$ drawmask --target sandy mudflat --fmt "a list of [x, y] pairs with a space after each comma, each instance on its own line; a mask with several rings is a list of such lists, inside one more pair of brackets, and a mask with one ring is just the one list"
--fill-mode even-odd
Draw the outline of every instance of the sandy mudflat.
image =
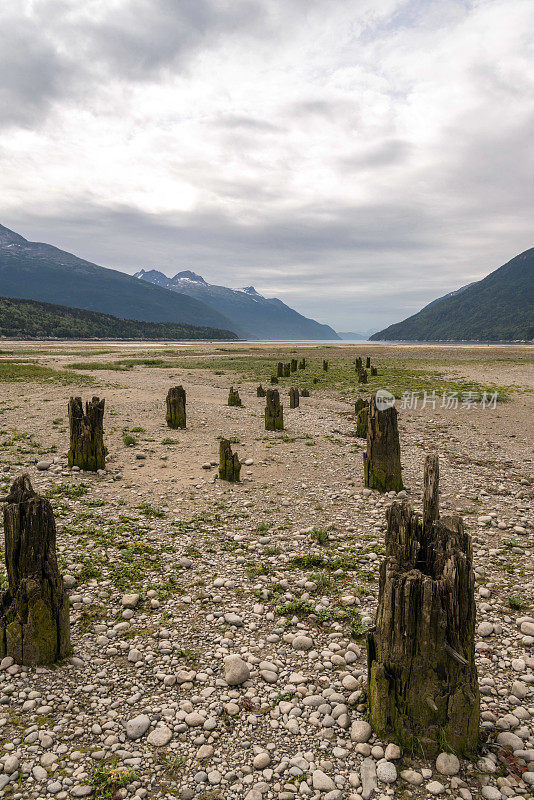
[[[40, 493], [51, 491], [57, 519], [61, 571], [75, 579], [70, 598], [74, 659], [51, 670], [10, 667], [0, 672], [0, 737], [11, 773], [0, 773], [4, 796], [20, 798], [83, 797], [98, 768], [103, 782], [113, 762], [123, 784], [115, 798], [261, 798], [326, 797], [330, 800], [362, 797], [361, 769], [366, 757], [378, 764], [385, 755], [396, 767], [396, 780], [379, 783], [374, 796], [431, 797], [436, 780], [451, 797], [529, 797], [534, 777], [534, 572], [533, 485], [534, 373], [531, 348], [524, 346], [265, 345], [231, 344], [168, 346], [97, 343], [2, 343], [0, 367], [16, 378], [26, 364], [26, 379], [2, 382], [0, 400], [2, 495], [16, 475], [26, 470]], [[474, 541], [478, 612], [477, 657], [485, 732], [484, 764], [461, 762], [457, 776], [439, 775], [434, 763], [396, 753], [374, 738], [360, 742], [353, 723], [365, 720], [366, 660], [363, 633], [375, 614], [388, 497], [362, 491], [364, 441], [354, 438], [353, 402], [361, 388], [352, 380], [349, 361], [370, 354], [380, 373], [368, 389], [397, 388], [404, 482], [411, 502], [420, 508], [423, 459], [430, 450], [440, 454], [442, 512], [460, 512]], [[106, 397], [105, 430], [109, 456], [105, 475], [73, 473], [66, 468], [68, 441], [67, 401], [71, 394]], [[280, 382], [285, 422], [284, 434], [264, 431], [264, 400], [255, 396], [259, 380], [268, 388], [273, 362], [306, 357], [308, 369]], [[188, 427], [184, 432], [168, 430], [163, 405], [168, 388], [179, 383], [187, 390]], [[243, 464], [239, 485], [218, 481], [216, 467], [220, 435], [231, 438]], [[237, 653], [249, 664], [250, 680], [231, 688], [224, 680], [224, 656]], [[320, 379], [297, 410], [289, 410], [288, 386], [309, 384], [312, 373]], [[514, 733], [516, 755], [503, 764], [496, 740], [502, 730]], [[507, 401], [481, 408], [482, 390], [507, 394]], [[414, 382], [427, 390], [426, 408], [420, 391], [416, 408], [407, 407]], [[226, 406], [230, 384], [238, 387], [244, 408]], [[442, 408], [444, 386], [458, 395], [458, 408]], [[146, 730], [136, 739], [129, 721], [146, 714]], [[119, 362], [123, 369], [76, 369], [70, 366]], [[141, 595], [133, 612], [122, 607], [123, 594]], [[129, 359], [161, 361], [124, 369]], [[464, 398], [471, 381], [476, 384], [474, 405]], [[409, 768], [421, 775], [410, 782], [400, 775]], [[308, 566], [291, 558], [313, 553]], [[321, 374], [322, 358], [329, 359], [328, 377]], [[298, 649], [301, 636], [310, 640], [309, 649]], [[48, 470], [36, 470], [41, 460], [52, 464]], [[123, 435], [135, 438], [133, 446], [125, 445]], [[35, 366], [53, 370], [38, 375]]]

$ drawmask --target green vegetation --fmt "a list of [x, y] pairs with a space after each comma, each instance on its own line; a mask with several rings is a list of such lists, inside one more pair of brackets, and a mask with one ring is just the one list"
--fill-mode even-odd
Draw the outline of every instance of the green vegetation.
[[232, 332], [211, 327], [200, 327], [193, 325], [175, 322], [144, 322], [132, 319], [122, 319], [106, 314], [31, 300], [0, 297], [0, 332], [4, 337], [25, 338], [41, 338], [45, 337], [79, 339], [97, 338], [153, 340], [187, 340], [224, 339], [229, 340], [238, 338]]
[[91, 385], [93, 382], [89, 377], [80, 375], [69, 370], [57, 370], [27, 360], [9, 359], [0, 359], [0, 382], [7, 383], [27, 382], [42, 383], [58, 383], [64, 385]]
[[93, 797], [97, 800], [115, 800], [118, 795], [119, 790], [125, 787], [135, 779], [136, 773], [130, 769], [125, 769], [117, 766], [119, 760], [115, 759], [110, 763], [106, 764], [102, 763], [97, 766], [86, 782], [93, 787]]

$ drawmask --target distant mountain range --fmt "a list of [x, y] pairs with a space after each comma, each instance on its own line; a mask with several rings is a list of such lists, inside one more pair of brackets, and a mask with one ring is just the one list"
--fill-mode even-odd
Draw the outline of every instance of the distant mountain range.
[[202, 276], [188, 270], [179, 272], [171, 278], [156, 269], [146, 270], [142, 269], [133, 276], [141, 282], [148, 282], [171, 291], [181, 293], [202, 302], [230, 320], [232, 329], [245, 338], [276, 340], [321, 339], [336, 340], [340, 338], [330, 326], [319, 323], [300, 314], [276, 298], [266, 298], [259, 294], [253, 286], [235, 289], [207, 283]]
[[342, 332], [338, 331], [338, 336], [343, 340], [364, 340], [364, 341], [368, 340], [370, 335], [374, 332], [374, 329], [365, 333], [351, 332]]
[[209, 327], [198, 327], [186, 324], [170, 322], [146, 322], [128, 319], [120, 319], [110, 315], [31, 300], [6, 298], [0, 297], [0, 336], [15, 338], [50, 338], [87, 339], [91, 338], [108, 339], [167, 340], [232, 340], [238, 337], [232, 332]]
[[424, 341], [458, 341], [462, 340], [483, 341], [529, 341], [534, 339], [534, 248], [530, 248], [492, 272], [482, 280], [472, 283], [433, 301], [416, 314], [406, 319], [372, 335], [369, 340]]
[[147, 322], [168, 322], [235, 332], [242, 338], [284, 340], [305, 339], [339, 339], [333, 329], [301, 315], [277, 299], [267, 299], [256, 293], [253, 287], [237, 290], [207, 284], [202, 278], [189, 271], [180, 273], [171, 279], [156, 270], [143, 271], [133, 277], [117, 270], [102, 267], [48, 244], [31, 242], [0, 224], [0, 295], [9, 298], [30, 299], [66, 307], [98, 312], [123, 319]]

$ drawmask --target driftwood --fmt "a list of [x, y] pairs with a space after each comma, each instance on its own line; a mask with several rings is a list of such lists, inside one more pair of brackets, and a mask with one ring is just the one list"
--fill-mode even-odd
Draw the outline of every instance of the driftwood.
[[228, 402], [228, 406], [235, 406], [242, 407], [242, 402], [238, 390], [231, 386], [229, 392]]
[[299, 389], [295, 387], [291, 387], [289, 391], [290, 404], [290, 408], [293, 409], [299, 407]]
[[465, 531], [460, 517], [454, 516], [439, 519], [438, 496], [438, 456], [429, 456], [426, 461], [423, 520], [405, 503], [394, 502], [387, 512], [386, 557], [380, 567], [379, 598], [376, 625], [367, 635], [369, 719], [376, 734], [383, 740], [390, 738], [402, 746], [406, 752], [432, 757], [444, 749], [460, 755], [475, 755], [478, 746], [480, 701], [474, 655], [475, 609], [471, 538]]
[[397, 412], [394, 406], [381, 410], [377, 409], [375, 396], [373, 395], [370, 401], [367, 434], [367, 452], [363, 454], [364, 468], [364, 483], [366, 487], [383, 492], [394, 491], [399, 492], [403, 487], [401, 471], [400, 448], [397, 417]]
[[56, 530], [54, 516], [50, 502], [34, 492], [28, 475], [24, 474], [13, 482], [4, 507], [5, 559], [8, 582], [8, 588], [1, 598], [0, 619], [0, 658], [11, 655], [16, 663], [26, 665], [51, 664], [67, 656], [70, 651], [69, 602], [58, 567], [56, 555]]
[[266, 396], [266, 392], [262, 385], [260, 384], [257, 388], [257, 397], [264, 397]]
[[241, 464], [239, 459], [237, 453], [232, 453], [230, 442], [226, 439], [222, 438], [220, 442], [219, 453], [219, 479], [231, 482], [240, 482], [240, 476]]
[[169, 389], [166, 400], [166, 421], [169, 428], [176, 429], [186, 427], [186, 393], [181, 385]]
[[283, 430], [284, 426], [283, 421], [283, 407], [280, 403], [279, 393], [277, 389], [268, 389], [266, 396], [265, 421], [265, 430]]
[[70, 433], [70, 447], [68, 453], [68, 463], [70, 467], [76, 466], [83, 470], [94, 471], [105, 468], [105, 461], [107, 450], [104, 445], [103, 434], [103, 421], [105, 400], [94, 396], [90, 402], [86, 402], [86, 409], [84, 414], [82, 401], [80, 397], [71, 397], [68, 406], [68, 410]]

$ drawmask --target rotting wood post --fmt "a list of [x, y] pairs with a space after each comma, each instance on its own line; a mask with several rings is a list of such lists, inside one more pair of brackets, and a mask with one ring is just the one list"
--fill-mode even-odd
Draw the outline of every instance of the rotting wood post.
[[301, 393], [300, 391], [300, 396], [306, 398], [310, 397], [310, 393], [308, 389], [302, 389]]
[[371, 366], [371, 358], [372, 357], [368, 356], [366, 358], [366, 369], [369, 369]]
[[280, 399], [278, 389], [271, 389], [267, 391], [266, 398], [265, 421], [265, 430], [284, 430], [283, 417], [283, 405], [280, 404]]
[[358, 398], [355, 403], [356, 423], [356, 434], [357, 438], [367, 439], [368, 422], [369, 400], [362, 398]]
[[304, 358], [303, 357], [299, 363], [299, 369], [305, 369], [306, 367], [306, 359]]
[[238, 390], [231, 386], [229, 391], [228, 402], [228, 406], [233, 406], [242, 407], [242, 402]]
[[186, 392], [181, 385], [169, 389], [166, 400], [166, 420], [168, 428], [177, 429], [186, 427]]
[[237, 453], [232, 453], [230, 441], [224, 438], [220, 440], [219, 455], [219, 479], [231, 482], [240, 482], [240, 476], [241, 464]]
[[284, 373], [284, 365], [282, 362], [278, 362], [277, 367], [277, 377], [283, 377]]
[[449, 750], [460, 756], [474, 756], [479, 742], [480, 699], [474, 655], [475, 625], [475, 606], [472, 543], [459, 516], [439, 518], [437, 456], [428, 456], [425, 465], [423, 521], [406, 503], [394, 502], [387, 511], [386, 556], [380, 567], [379, 596], [376, 625], [367, 635], [369, 720], [378, 738], [395, 740], [408, 753], [419, 753], [425, 758], [434, 758], [441, 750]]
[[1, 598], [0, 617], [0, 659], [10, 655], [17, 664], [27, 665], [52, 664], [70, 654], [69, 600], [58, 567], [56, 553], [56, 526], [50, 501], [34, 493], [28, 474], [24, 474], [13, 481], [4, 508], [5, 560], [8, 582], [8, 588]]
[[278, 377], [273, 375], [272, 377], [271, 375], [270, 382], [273, 386], [274, 385], [278, 384]]
[[394, 406], [381, 410], [377, 410], [375, 394], [370, 401], [368, 418], [367, 441], [367, 452], [363, 454], [364, 468], [364, 486], [383, 492], [396, 491], [401, 491], [403, 487], [401, 470], [400, 447], [398, 428], [397, 412]]
[[378, 372], [377, 373], [377, 369], [375, 366], [371, 366], [370, 369], [371, 376], [377, 376]]
[[356, 372], [360, 372], [363, 367], [362, 359], [361, 357], [357, 357], [355, 363], [355, 370]]
[[70, 435], [70, 447], [68, 453], [68, 467], [76, 466], [83, 470], [94, 471], [105, 468], [105, 460], [107, 453], [103, 438], [103, 421], [105, 400], [94, 396], [91, 401], [86, 402], [86, 409], [84, 414], [82, 401], [80, 397], [70, 397], [68, 408]]
[[290, 405], [290, 409], [299, 408], [299, 389], [295, 387], [291, 387], [289, 391]]
[[298, 367], [298, 363], [297, 359], [291, 359], [290, 366], [291, 364], [291, 372], [296, 372]]
[[257, 388], [257, 397], [264, 397], [266, 396], [266, 392], [262, 385], [260, 384]]
[[323, 360], [322, 367], [324, 372], [328, 371], [329, 365], [328, 360]]
[[358, 382], [363, 384], [367, 384], [368, 380], [368, 374], [366, 369], [364, 368], [363, 368], [359, 371], [358, 376]]
[[289, 363], [283, 365], [283, 377], [290, 377], [291, 371], [291, 364]]

